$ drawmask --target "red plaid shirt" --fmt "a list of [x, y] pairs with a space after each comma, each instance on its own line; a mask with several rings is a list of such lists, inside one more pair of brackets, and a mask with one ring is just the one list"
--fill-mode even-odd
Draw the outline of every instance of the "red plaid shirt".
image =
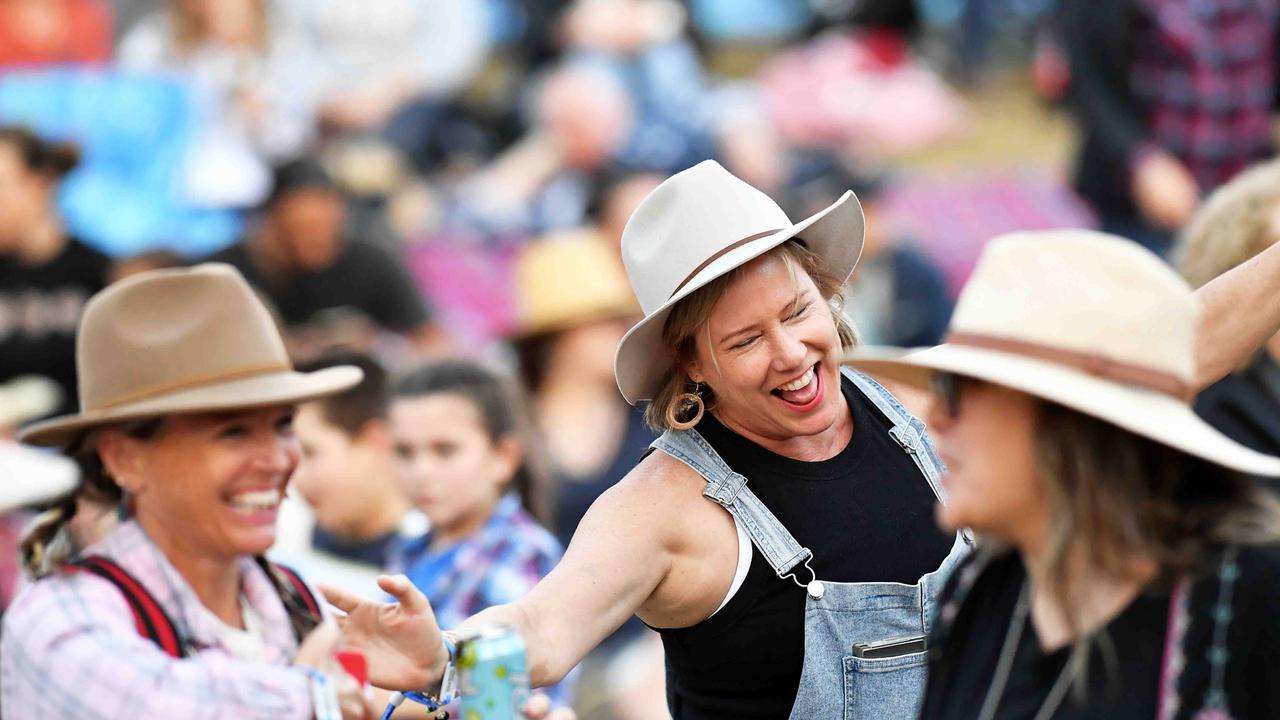
[[1226, 182], [1247, 165], [1270, 156], [1272, 151], [1271, 118], [1275, 95], [1275, 30], [1280, 0], [1140, 0], [1147, 12], [1138, 32], [1134, 62], [1134, 90], [1147, 102], [1152, 143], [1184, 162], [1203, 190], [1208, 191]]

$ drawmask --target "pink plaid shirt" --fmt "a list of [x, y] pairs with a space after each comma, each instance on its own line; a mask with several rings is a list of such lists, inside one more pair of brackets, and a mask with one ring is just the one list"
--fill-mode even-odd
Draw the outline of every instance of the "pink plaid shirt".
[[221, 624], [136, 523], [129, 520], [88, 551], [112, 559], [139, 580], [165, 609], [194, 652], [190, 658], [175, 660], [137, 632], [130, 609], [118, 589], [105, 580], [84, 572], [64, 573], [44, 579], [25, 589], [5, 614], [0, 641], [0, 714], [7, 718], [53, 720], [114, 719], [255, 720], [308, 720], [313, 717], [307, 674], [288, 665], [298, 647], [285, 609], [267, 575], [249, 557], [242, 561], [243, 594], [263, 619], [266, 660], [262, 662], [239, 661], [222, 641]]

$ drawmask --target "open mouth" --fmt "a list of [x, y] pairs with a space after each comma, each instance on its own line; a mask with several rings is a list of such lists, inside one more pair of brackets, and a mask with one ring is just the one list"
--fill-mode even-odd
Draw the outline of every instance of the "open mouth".
[[789, 407], [794, 410], [804, 412], [812, 409], [818, 405], [823, 395], [823, 382], [819, 371], [820, 363], [815, 363], [799, 376], [773, 389], [771, 393]]
[[283, 497], [282, 491], [276, 487], [271, 489], [260, 489], [241, 492], [231, 495], [225, 499], [226, 504], [236, 513], [247, 516], [252, 516], [262, 513], [272, 513], [279, 507]]

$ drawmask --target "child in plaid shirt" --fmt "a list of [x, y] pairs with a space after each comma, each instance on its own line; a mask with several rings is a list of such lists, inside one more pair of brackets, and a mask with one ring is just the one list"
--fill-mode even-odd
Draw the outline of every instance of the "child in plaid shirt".
[[[539, 487], [529, 456], [526, 428], [511, 390], [501, 378], [471, 361], [448, 361], [422, 367], [399, 380], [390, 408], [396, 470], [412, 502], [428, 517], [432, 528], [426, 536], [401, 547], [392, 569], [403, 572], [427, 596], [441, 627], [453, 627], [485, 608], [515, 601], [532, 589], [559, 561], [564, 548], [534, 517], [535, 489]], [[565, 705], [568, 699], [567, 682], [548, 689], [554, 705]]]

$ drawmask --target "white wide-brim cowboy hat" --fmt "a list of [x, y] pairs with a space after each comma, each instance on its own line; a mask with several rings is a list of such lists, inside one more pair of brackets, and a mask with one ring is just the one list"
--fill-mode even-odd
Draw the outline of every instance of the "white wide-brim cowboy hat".
[[988, 244], [958, 301], [945, 344], [925, 350], [866, 348], [851, 352], [848, 363], [866, 372], [924, 388], [933, 372], [944, 371], [1009, 387], [1059, 404], [1227, 468], [1262, 476], [1280, 476], [1280, 458], [1264, 455], [1230, 439], [1199, 418], [1190, 406], [1196, 389], [1196, 335], [1201, 310], [1191, 287], [1159, 258], [1128, 240], [1086, 230], [1060, 230], [1009, 234]]
[[16, 427], [24, 423], [47, 415], [55, 411], [63, 399], [64, 394], [58, 384], [47, 377], [36, 375], [23, 375], [0, 384], [0, 430]]
[[76, 353], [81, 412], [34, 424], [20, 432], [20, 439], [31, 444], [64, 446], [85, 431], [110, 423], [185, 413], [232, 410], [302, 402], [341, 392], [359, 383], [363, 375], [357, 367], [340, 366], [309, 373], [295, 372], [270, 314], [241, 275], [230, 264], [209, 263], [190, 268], [149, 271], [113, 284], [88, 301], [77, 332]]
[[853, 272], [863, 246], [864, 220], [861, 206], [849, 190], [831, 205], [800, 222], [792, 223], [775, 201], [712, 161], [704, 161], [665, 180], [641, 202], [625, 227], [622, 242], [623, 259], [631, 285], [645, 315], [622, 339], [615, 358], [615, 375], [622, 394], [630, 404], [652, 398], [675, 359], [674, 350], [663, 346], [662, 333], [668, 314], [682, 300], [701, 287], [791, 239], [802, 240], [807, 249], [820, 257], [825, 268], [843, 281]]

